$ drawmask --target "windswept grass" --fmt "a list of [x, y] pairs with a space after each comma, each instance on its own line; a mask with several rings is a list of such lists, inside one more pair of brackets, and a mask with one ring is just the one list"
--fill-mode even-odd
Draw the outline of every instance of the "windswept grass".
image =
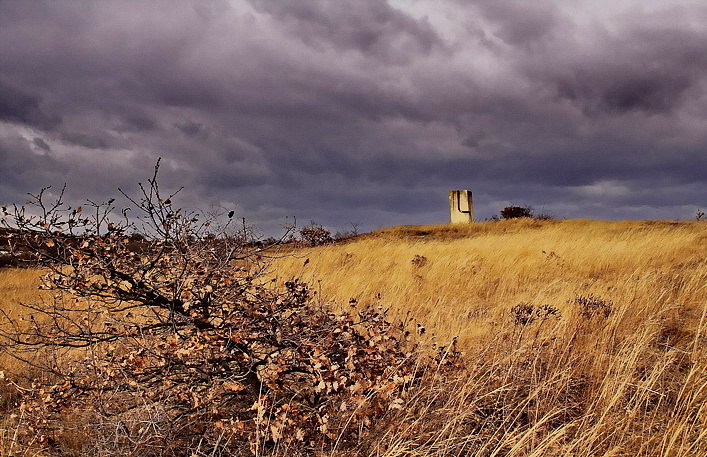
[[[391, 409], [354, 451], [322, 450], [322, 455], [357, 455], [382, 457], [453, 456], [522, 457], [569, 456], [631, 456], [672, 457], [707, 456], [707, 223], [512, 220], [468, 225], [414, 226], [386, 229], [338, 244], [291, 251], [273, 262], [272, 271], [281, 281], [297, 277], [309, 282], [323, 303], [348, 308], [350, 299], [380, 303], [401, 319], [414, 318], [411, 328], [421, 331], [420, 323], [442, 345], [457, 337], [460, 349], [465, 352], [463, 371], [451, 379], [430, 372], [423, 387], [412, 391], [401, 409]], [[37, 299], [38, 272], [29, 270], [0, 270], [0, 304], [7, 312], [17, 312], [17, 302]], [[0, 455], [10, 455], [13, 421], [0, 428]]]
[[517, 220], [464, 226], [395, 227], [348, 242], [298, 252], [277, 262], [274, 270], [282, 279], [299, 276], [319, 286], [323, 301], [345, 306], [351, 298], [361, 301], [378, 301], [400, 316], [412, 315], [444, 342], [458, 335], [461, 349], [466, 352], [467, 370], [457, 379], [434, 379], [399, 415], [382, 425], [367, 453], [380, 456], [467, 455], [502, 456], [707, 456], [707, 225], [698, 223]]
[[680, 321], [680, 327], [694, 325], [705, 304], [707, 289], [707, 225], [699, 223], [510, 220], [502, 222], [456, 225], [397, 227], [376, 232], [347, 243], [299, 251], [275, 263], [273, 270], [280, 279], [299, 277], [318, 287], [324, 300], [346, 305], [351, 297], [360, 301], [377, 300], [399, 315], [409, 312], [435, 332], [442, 341], [458, 336], [463, 347], [472, 344], [475, 337], [486, 335], [493, 326], [505, 319], [509, 308], [519, 303], [550, 304], [565, 312], [568, 308], [567, 301], [579, 294], [593, 294], [614, 302], [626, 313], [622, 325], [629, 331], [656, 308]]
[[[13, 268], [0, 268], [0, 310], [15, 318], [19, 317], [25, 311], [21, 304], [24, 303], [33, 303], [48, 297], [48, 292], [38, 290], [40, 283], [41, 270], [35, 269]], [[20, 372], [26, 369], [24, 365], [13, 358], [4, 353], [0, 353], [0, 370], [9, 373], [15, 373]]]
[[20, 309], [19, 303], [37, 300], [40, 296], [38, 289], [40, 282], [41, 271], [36, 269], [8, 268], [0, 269], [0, 308], [9, 313]]

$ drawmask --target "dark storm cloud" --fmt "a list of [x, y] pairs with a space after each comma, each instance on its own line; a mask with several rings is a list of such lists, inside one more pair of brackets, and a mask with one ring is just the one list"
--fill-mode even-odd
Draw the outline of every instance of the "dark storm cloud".
[[579, 60], [575, 57], [560, 60], [551, 69], [540, 69], [530, 74], [546, 78], [556, 89], [558, 96], [577, 105], [590, 115], [601, 115], [605, 112], [618, 113], [641, 111], [650, 114], [666, 113], [679, 107], [693, 89], [699, 93], [704, 89], [704, 73], [707, 68], [707, 49], [704, 45], [707, 34], [676, 29], [648, 30], [643, 29], [630, 31], [624, 35], [603, 40], [603, 48], [612, 50], [608, 55], [589, 56]]
[[51, 151], [51, 148], [45, 141], [40, 138], [35, 137], [33, 140], [33, 144], [39, 148], [44, 151], [49, 152]]
[[160, 155], [165, 186], [185, 186], [184, 205], [234, 207], [270, 232], [286, 215], [315, 220], [339, 229], [354, 221], [366, 229], [398, 223], [425, 223], [445, 220], [448, 188], [472, 188], [482, 218], [508, 203], [529, 204], [564, 217], [689, 217], [707, 196], [707, 9], [697, 1], [577, 2], [371, 0], [353, 2], [309, 1], [158, 1], [146, 2], [0, 1], [0, 202], [17, 201], [43, 185], [69, 183], [71, 197], [111, 195], [146, 178]]
[[187, 122], [175, 125], [180, 131], [186, 135], [191, 136], [195, 136], [203, 133], [204, 129], [203, 124], [194, 122]]
[[80, 146], [92, 149], [109, 149], [109, 143], [102, 138], [85, 134], [73, 132], [64, 132], [61, 136], [62, 140], [74, 145]]
[[291, 35], [299, 38], [306, 44], [317, 47], [333, 47], [339, 51], [355, 51], [396, 63], [404, 63], [407, 58], [429, 53], [437, 46], [444, 44], [426, 20], [417, 20], [383, 2], [376, 0], [363, 0], [348, 3], [344, 9], [340, 3], [323, 0], [304, 0], [296, 2], [275, 2], [264, 0], [250, 0], [259, 11], [263, 11], [278, 19]]
[[56, 126], [60, 122], [60, 118], [55, 115], [51, 115], [43, 111], [40, 105], [40, 98], [25, 92], [11, 84], [7, 84], [0, 80], [0, 121], [23, 124], [25, 124], [42, 129], [49, 129]]
[[482, 0], [477, 3], [480, 12], [491, 22], [493, 34], [506, 43], [515, 46], [529, 47], [538, 42], [551, 38], [556, 29], [561, 23], [560, 14], [553, 4], [541, 1], [535, 2]]

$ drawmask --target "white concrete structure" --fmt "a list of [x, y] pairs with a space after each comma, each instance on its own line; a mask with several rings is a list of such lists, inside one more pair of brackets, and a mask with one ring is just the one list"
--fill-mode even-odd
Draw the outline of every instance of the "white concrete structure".
[[473, 223], [473, 212], [472, 193], [468, 190], [449, 190], [450, 221], [452, 223]]

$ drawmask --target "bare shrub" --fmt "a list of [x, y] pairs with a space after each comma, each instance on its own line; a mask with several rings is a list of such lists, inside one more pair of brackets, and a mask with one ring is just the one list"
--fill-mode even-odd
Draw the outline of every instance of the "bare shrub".
[[511, 314], [515, 325], [527, 325], [535, 321], [535, 310], [533, 305], [528, 303], [520, 303], [511, 308]]
[[[25, 442], [38, 437], [47, 448], [77, 455], [190, 455], [201, 449], [213, 454], [262, 453], [283, 447], [298, 452], [310, 452], [336, 442], [342, 448], [363, 438], [375, 419], [401, 404], [430, 364], [439, 367], [440, 356], [423, 357], [402, 327], [388, 322], [383, 309], [357, 305], [352, 312], [336, 314], [311, 301], [308, 286], [293, 280], [280, 287], [262, 280], [263, 264], [257, 260], [265, 250], [230, 228], [232, 213], [222, 219], [181, 210], [172, 203], [177, 193], [163, 195], [157, 182], [158, 166], [138, 197], [126, 196], [133, 211], [123, 210], [121, 219], [115, 218], [114, 200], [93, 205], [90, 212], [66, 206], [60, 198], [48, 205], [43, 192], [34, 195], [30, 206], [5, 211], [5, 226], [11, 226], [28, 251], [48, 269], [42, 284], [56, 294], [53, 301], [25, 305], [26, 313], [20, 320], [4, 312], [0, 330], [5, 350], [42, 368], [42, 373], [24, 393], [22, 410], [30, 425], [24, 429]], [[319, 243], [330, 235], [314, 224], [302, 236]], [[77, 443], [76, 434], [89, 438]]]
[[606, 319], [612, 314], [614, 303], [608, 300], [605, 300], [599, 297], [592, 295], [582, 296], [584, 295], [578, 295], [568, 303], [577, 305], [581, 316], [587, 319], [591, 319], [597, 317]]
[[533, 215], [533, 218], [537, 220], [546, 221], [551, 221], [556, 219], [556, 217], [551, 213], [547, 211], [543, 211], [543, 212], [536, 214]]
[[538, 320], [547, 320], [551, 318], [559, 319], [561, 316], [559, 309], [553, 306], [547, 304], [536, 306], [529, 303], [521, 303], [511, 308], [511, 315], [515, 325], [528, 325]]
[[502, 219], [507, 219], [522, 218], [526, 217], [529, 218], [533, 217], [533, 208], [529, 206], [507, 206], [501, 210], [500, 214]]
[[419, 268], [424, 266], [427, 264], [428, 260], [426, 256], [416, 254], [411, 261], [412, 265]]
[[334, 240], [330, 231], [314, 221], [311, 221], [309, 225], [301, 228], [299, 231], [301, 241], [307, 245], [312, 247], [330, 243]]

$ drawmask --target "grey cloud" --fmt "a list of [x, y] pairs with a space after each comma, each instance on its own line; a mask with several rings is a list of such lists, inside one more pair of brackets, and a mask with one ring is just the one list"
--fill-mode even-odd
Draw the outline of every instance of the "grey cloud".
[[304, 0], [296, 2], [273, 2], [265, 0], [250, 0], [260, 11], [264, 11], [280, 20], [291, 34], [300, 38], [308, 45], [324, 48], [332, 46], [341, 51], [354, 50], [367, 55], [373, 55], [393, 62], [404, 63], [409, 55], [424, 54], [431, 52], [434, 47], [442, 46], [443, 42], [426, 20], [415, 20], [404, 12], [391, 7], [388, 3], [375, 0], [363, 0], [349, 3], [342, 8], [340, 4], [324, 0]]
[[477, 5], [482, 15], [491, 21], [494, 34], [507, 44], [527, 49], [540, 42], [551, 39], [556, 29], [568, 18], [563, 18], [553, 2], [542, 0], [531, 2], [519, 0], [502, 1], [492, 0], [477, 1]]
[[150, 117], [142, 113], [131, 113], [124, 116], [120, 119], [119, 130], [133, 132], [141, 132], [153, 130], [159, 127], [156, 121]]
[[[7, 197], [12, 196], [13, 200], [5, 200], [4, 203], [14, 202], [21, 203], [25, 200], [26, 192], [34, 192], [45, 186], [53, 185], [59, 187], [62, 183], [54, 179], [56, 175], [66, 171], [66, 166], [59, 161], [39, 143], [35, 141], [31, 143], [20, 136], [0, 136], [0, 188], [3, 195]], [[39, 151], [33, 148], [32, 144], [38, 146]]]
[[[666, 113], [680, 106], [689, 90], [700, 81], [701, 75], [696, 71], [686, 71], [683, 62], [673, 56], [665, 55], [646, 60], [628, 56], [621, 59], [621, 63], [613, 63], [597, 62], [593, 65], [574, 69], [570, 74], [558, 76], [554, 82], [559, 96], [579, 105], [589, 115], [600, 115], [604, 111], [619, 113], [634, 111], [642, 111], [648, 113]], [[707, 70], [707, 61], [703, 67], [700, 71]]]
[[204, 133], [204, 128], [203, 124], [195, 122], [186, 122], [174, 125], [183, 133], [188, 136], [195, 136]]
[[616, 36], [597, 38], [599, 49], [587, 48], [585, 43], [576, 44], [575, 53], [558, 52], [556, 43], [547, 53], [557, 53], [555, 59], [550, 55], [536, 61], [526, 61], [532, 76], [543, 79], [553, 87], [560, 98], [568, 100], [577, 105], [588, 115], [601, 116], [603, 112], [622, 113], [637, 111], [653, 114], [668, 113], [680, 107], [691, 92], [703, 90], [704, 75], [707, 70], [707, 48], [703, 45], [707, 40], [707, 30], [695, 30], [663, 27], [655, 29], [646, 29], [646, 25], [629, 28]]
[[18, 88], [10, 84], [5, 83], [0, 78], [0, 121], [10, 122], [30, 125], [42, 129], [50, 129], [56, 127], [61, 121], [59, 116], [47, 113], [41, 108], [41, 99]]
[[387, 224], [444, 221], [448, 188], [472, 188], [480, 217], [490, 216], [508, 202], [547, 207], [559, 216], [624, 217], [684, 217], [689, 206], [700, 204], [707, 192], [707, 93], [705, 40], [705, 7], [662, 8], [652, 15], [635, 10], [586, 20], [587, 11], [573, 8], [583, 2], [460, 1], [366, 1], [345, 3], [323, 0], [293, 1], [178, 2], [128, 3], [0, 2], [0, 201], [9, 201], [44, 184], [68, 181], [73, 197], [109, 195], [148, 176], [157, 157], [163, 156], [162, 176], [167, 187], [185, 186], [184, 202], [191, 206], [234, 205], [267, 230], [274, 230], [286, 214], [340, 228], [353, 221], [368, 229]]
[[104, 139], [96, 136], [75, 132], [65, 132], [60, 135], [62, 140], [75, 145], [93, 149], [109, 149], [110, 147], [109, 143]]
[[41, 138], [35, 137], [33, 140], [33, 144], [39, 148], [47, 152], [51, 152], [51, 147], [43, 140]]

